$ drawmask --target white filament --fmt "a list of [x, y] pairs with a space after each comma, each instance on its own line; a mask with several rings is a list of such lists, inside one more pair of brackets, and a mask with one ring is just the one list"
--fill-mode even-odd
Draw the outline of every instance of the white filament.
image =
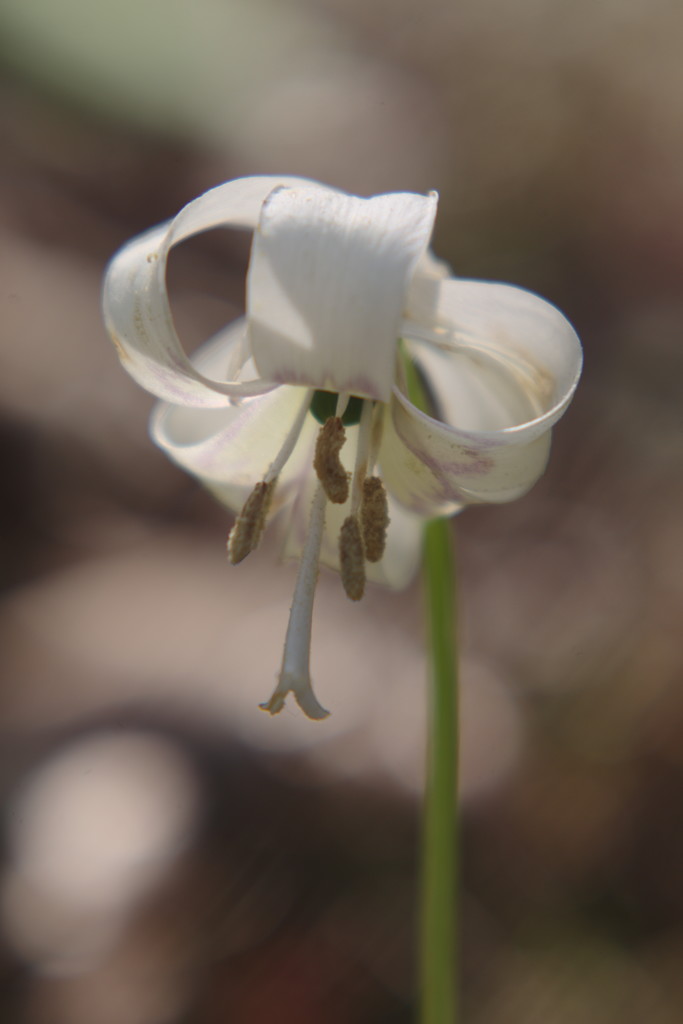
[[279, 475], [292, 453], [299, 438], [313, 395], [313, 389], [308, 389], [305, 394], [301, 406], [293, 423], [279, 451], [265, 475], [264, 482], [269, 483]]
[[374, 405], [372, 401], [367, 400], [362, 402], [362, 410], [360, 420], [353, 477], [351, 505], [351, 515], [357, 515], [361, 503], [363, 482], [368, 470], [370, 451], [371, 430]]

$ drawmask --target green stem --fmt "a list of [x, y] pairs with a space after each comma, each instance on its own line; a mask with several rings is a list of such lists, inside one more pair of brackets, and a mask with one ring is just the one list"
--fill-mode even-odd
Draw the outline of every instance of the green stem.
[[458, 1016], [457, 986], [457, 813], [458, 726], [456, 641], [455, 636], [455, 587], [453, 554], [449, 520], [441, 519], [428, 522], [425, 527], [423, 572], [430, 661], [427, 768], [423, 837], [421, 947], [421, 1024], [455, 1024]]
[[[458, 944], [457, 939], [458, 871], [457, 817], [459, 721], [456, 628], [456, 585], [450, 520], [438, 519], [427, 523], [424, 530], [423, 553], [423, 579], [430, 668], [428, 689], [427, 752], [422, 858], [421, 928], [420, 933], [421, 961], [421, 1024], [456, 1024], [458, 1017]], [[438, 415], [428, 384], [403, 341], [399, 347], [399, 362], [407, 395], [417, 407], [431, 415]]]

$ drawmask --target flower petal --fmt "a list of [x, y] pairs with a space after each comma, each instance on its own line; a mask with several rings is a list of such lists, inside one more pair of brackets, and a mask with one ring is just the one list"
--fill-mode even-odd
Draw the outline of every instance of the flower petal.
[[190, 363], [177, 337], [169, 305], [165, 279], [168, 254], [172, 246], [197, 233], [220, 226], [255, 227], [263, 200], [276, 186], [305, 183], [302, 178], [263, 176], [235, 180], [211, 190], [189, 204], [171, 221], [156, 227], [132, 240], [115, 255], [108, 268], [104, 283], [103, 304], [105, 324], [126, 369], [139, 384], [154, 395], [177, 404], [208, 407], [218, 407], [228, 405], [229, 397], [263, 393], [274, 387], [273, 383], [258, 378], [252, 381], [231, 382], [206, 378]]
[[436, 209], [437, 197], [400, 193], [360, 199], [322, 187], [302, 187], [276, 189], [264, 203], [254, 241], [248, 277], [247, 310], [252, 355], [262, 378], [389, 401], [393, 379], [398, 329], [409, 281], [430, 240]]
[[427, 281], [440, 280], [451, 277], [452, 273], [452, 269], [448, 263], [435, 255], [428, 247], [420, 258], [416, 266], [414, 277], [410, 287], [409, 292], [413, 291], [414, 287], [418, 291], [426, 286], [414, 283], [422, 279], [426, 279]]
[[[530, 402], [540, 416], [552, 413], [556, 422], [572, 398], [581, 373], [582, 353], [580, 342], [572, 326], [556, 307], [529, 291], [510, 285], [458, 279], [436, 280], [422, 275], [413, 282], [408, 300], [411, 324], [406, 325], [409, 337], [426, 340], [436, 350], [468, 357], [475, 366], [493, 368], [503, 382], [498, 388], [500, 394], [507, 388], [510, 399], [514, 390], [521, 393], [513, 402]], [[476, 426], [477, 430], [498, 430], [498, 425], [488, 426], [485, 422]], [[527, 420], [523, 414], [520, 423], [510, 423], [505, 426], [518, 426]], [[454, 419], [448, 420], [458, 426], [465, 425]], [[548, 427], [539, 423], [539, 433]], [[460, 395], [455, 404], [460, 408]]]
[[467, 502], [506, 502], [524, 494], [544, 471], [550, 447], [550, 429], [566, 409], [577, 385], [581, 368], [581, 346], [572, 327], [556, 308], [532, 294], [511, 286], [452, 280], [431, 284], [433, 299], [431, 309], [411, 304], [411, 313], [423, 323], [403, 324], [409, 339], [407, 348], [426, 381], [440, 419], [433, 418], [415, 409], [400, 387], [396, 387], [390, 413], [386, 418], [380, 461], [385, 482], [400, 502], [423, 515], [450, 514]]
[[[280, 449], [302, 406], [310, 401], [309, 392], [302, 388], [278, 386], [268, 394], [246, 398], [226, 408], [214, 409], [191, 408], [160, 402], [151, 415], [150, 430], [154, 441], [172, 460], [197, 477], [219, 497], [222, 502], [234, 511], [239, 511], [254, 485], [261, 480]], [[279, 475], [273, 511], [283, 504], [290, 484], [299, 478], [304, 465], [310, 466], [317, 424], [307, 416], [295, 449]], [[243, 323], [238, 322], [201, 348], [192, 361], [199, 370], [212, 376], [230, 362], [233, 348], [240, 345]]]
[[490, 440], [488, 436], [455, 430], [421, 413], [402, 397], [392, 404], [385, 428], [379, 457], [382, 477], [389, 491], [403, 506], [419, 515], [430, 517], [454, 514], [466, 504], [481, 502], [503, 502], [512, 500], [524, 494], [543, 473], [550, 449], [550, 431], [528, 443], [506, 444], [502, 436], [497, 440]]

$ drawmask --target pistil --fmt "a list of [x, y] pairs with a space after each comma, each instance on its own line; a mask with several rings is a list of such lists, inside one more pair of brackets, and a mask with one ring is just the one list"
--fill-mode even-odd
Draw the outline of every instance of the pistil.
[[298, 704], [308, 717], [314, 719], [324, 719], [329, 713], [319, 703], [313, 692], [310, 675], [310, 653], [313, 606], [324, 526], [327, 498], [322, 484], [318, 483], [313, 500], [306, 539], [300, 562], [286, 636], [282, 666], [277, 686], [269, 701], [259, 706], [273, 715], [282, 709], [287, 693], [292, 692]]

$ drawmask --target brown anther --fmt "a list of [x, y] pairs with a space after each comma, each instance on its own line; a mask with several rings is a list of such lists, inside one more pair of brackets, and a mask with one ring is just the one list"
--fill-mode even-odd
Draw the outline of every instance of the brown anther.
[[340, 417], [329, 417], [321, 428], [317, 439], [314, 460], [314, 468], [319, 479], [329, 500], [336, 504], [343, 504], [347, 501], [349, 490], [349, 476], [340, 460], [339, 453], [346, 439], [345, 430]]
[[233, 527], [228, 536], [227, 548], [229, 561], [233, 564], [238, 564], [252, 551], [257, 547], [264, 529], [267, 516], [275, 487], [276, 479], [269, 482], [259, 482], [252, 491], [236, 519]]
[[365, 556], [369, 562], [377, 562], [382, 558], [385, 549], [387, 529], [389, 524], [388, 505], [386, 493], [383, 483], [379, 477], [368, 477], [363, 482], [361, 509], [361, 517], [362, 533], [365, 550]]
[[340, 573], [345, 592], [351, 600], [360, 600], [363, 596], [365, 584], [364, 549], [360, 526], [357, 518], [349, 515], [344, 521], [341, 529], [339, 541]]

